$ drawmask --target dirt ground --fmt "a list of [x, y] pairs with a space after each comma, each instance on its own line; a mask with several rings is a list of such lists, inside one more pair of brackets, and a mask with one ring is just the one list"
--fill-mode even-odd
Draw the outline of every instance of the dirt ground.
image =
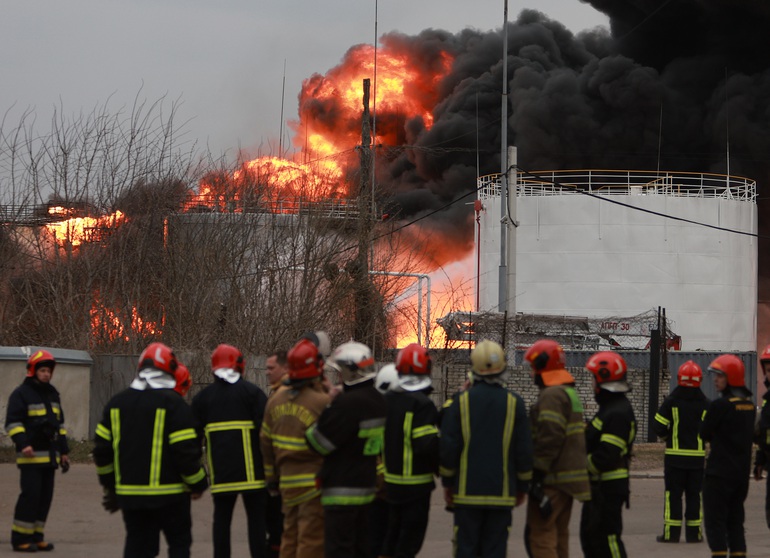
[[[58, 474], [54, 500], [46, 531], [48, 539], [57, 546], [52, 556], [59, 558], [79, 558], [91, 556], [118, 556], [122, 554], [123, 526], [120, 514], [109, 515], [100, 508], [101, 494], [93, 464], [77, 462], [66, 475]], [[640, 446], [632, 466], [631, 507], [624, 511], [624, 540], [629, 556], [643, 557], [663, 550], [669, 558], [710, 556], [707, 544], [658, 544], [654, 537], [662, 531], [663, 489], [661, 451], [652, 446]], [[770, 540], [764, 518], [764, 483], [752, 482], [746, 505], [746, 527], [749, 552], [751, 556], [770, 556]], [[451, 554], [452, 515], [445, 512], [439, 489], [434, 494], [429, 530], [420, 556], [426, 558], [448, 558]], [[15, 501], [18, 494], [18, 472], [14, 464], [0, 464], [0, 556], [19, 556], [11, 551], [10, 531]], [[202, 499], [193, 503], [194, 542], [192, 552], [194, 558], [212, 557], [211, 528], [213, 507], [210, 495], [206, 494]], [[232, 530], [234, 558], [248, 556], [244, 510], [239, 507], [236, 511]], [[522, 541], [524, 522], [524, 508], [515, 508], [508, 556], [526, 557]], [[573, 507], [570, 542], [571, 557], [581, 557], [578, 535], [580, 504]], [[166, 548], [162, 546], [161, 556], [165, 556]]]

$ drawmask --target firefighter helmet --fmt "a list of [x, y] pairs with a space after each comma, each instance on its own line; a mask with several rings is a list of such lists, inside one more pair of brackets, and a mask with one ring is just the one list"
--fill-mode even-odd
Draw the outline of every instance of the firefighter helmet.
[[288, 371], [289, 379], [295, 381], [306, 380], [316, 378], [321, 376], [323, 370], [324, 362], [323, 358], [317, 346], [310, 340], [302, 338], [290, 349], [287, 355]]
[[179, 361], [178, 364], [174, 375], [175, 375], [176, 384], [174, 390], [182, 396], [186, 396], [192, 384], [192, 378], [188, 368]]
[[51, 353], [45, 350], [37, 350], [28, 358], [26, 367], [27, 369], [26, 377], [34, 377], [37, 369], [43, 366], [48, 366], [51, 370], [52, 375], [56, 364], [55, 359]]
[[563, 348], [555, 341], [547, 339], [542, 339], [537, 341], [528, 349], [524, 355], [524, 359], [529, 363], [535, 373], [539, 374], [550, 371], [564, 369], [566, 366], [566, 358]]
[[374, 365], [375, 361], [370, 348], [362, 343], [354, 341], [349, 341], [338, 346], [333, 352], [330, 359], [340, 371], [340, 376], [343, 383], [348, 386], [357, 384], [375, 377]]
[[399, 351], [397, 355], [395, 365], [398, 372], [403, 375], [405, 374], [428, 375], [431, 373], [432, 361], [427, 349], [416, 343], [411, 343]]
[[221, 344], [216, 347], [211, 356], [211, 362], [212, 372], [221, 369], [230, 369], [234, 370], [240, 374], [244, 374], [245, 362], [244, 357], [241, 351], [237, 348], [231, 345], [225, 344]]
[[494, 376], [500, 374], [506, 370], [506, 360], [504, 351], [501, 345], [491, 340], [482, 340], [476, 344], [476, 347], [472, 350], [470, 355], [473, 372], [481, 376]]
[[598, 387], [607, 391], [622, 393], [630, 391], [630, 387], [627, 382], [626, 378], [627, 370], [627, 365], [624, 359], [617, 353], [610, 351], [602, 351], [591, 356], [587, 362], [585, 368], [592, 373], [596, 381]]
[[700, 387], [702, 380], [703, 373], [701, 368], [698, 364], [691, 360], [688, 360], [679, 367], [677, 375], [678, 385], [685, 387]]
[[173, 375], [178, 365], [176, 357], [172, 349], [163, 343], [158, 342], [154, 342], [147, 346], [140, 356], [138, 366], [139, 371], [149, 368], [153, 368]]
[[306, 339], [311, 341], [318, 349], [323, 358], [326, 359], [330, 356], [331, 350], [331, 343], [328, 334], [324, 331], [311, 331], [304, 333], [301, 337], [301, 339]]
[[388, 392], [401, 391], [399, 388], [399, 375], [397, 370], [395, 364], [390, 363], [383, 366], [377, 373], [375, 377], [375, 386], [380, 393], [384, 394]]
[[728, 386], [733, 387], [745, 387], [745, 376], [744, 378], [745, 366], [741, 359], [732, 354], [723, 354], [712, 361], [708, 368], [709, 373], [725, 374]]

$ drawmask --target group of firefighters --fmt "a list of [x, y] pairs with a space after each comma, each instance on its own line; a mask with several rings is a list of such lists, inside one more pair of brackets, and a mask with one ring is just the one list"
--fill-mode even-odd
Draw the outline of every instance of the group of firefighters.
[[[591, 374], [598, 411], [588, 423], [563, 350], [557, 342], [545, 339], [535, 342], [524, 355], [540, 393], [528, 412], [521, 396], [506, 388], [507, 364], [503, 347], [489, 340], [479, 341], [471, 352], [471, 370], [466, 384], [437, 410], [430, 398], [432, 357], [424, 347], [412, 343], [398, 352], [395, 362], [377, 369], [371, 349], [360, 342], [344, 342], [333, 351], [327, 334], [309, 331], [289, 351], [270, 354], [265, 365], [271, 393], [244, 379], [245, 361], [240, 349], [222, 343], [211, 353], [212, 382], [186, 403], [192, 376], [170, 347], [156, 341], [141, 353], [135, 380], [109, 401], [96, 428], [93, 457], [104, 494], [102, 505], [109, 512], [121, 511], [125, 528], [124, 557], [157, 557], [163, 532], [170, 557], [189, 557], [192, 543], [191, 503], [209, 489], [214, 502], [213, 543], [215, 558], [231, 556], [230, 526], [238, 494], [246, 510], [250, 555], [281, 558], [414, 557], [420, 552], [426, 533], [435, 478], [439, 476], [447, 511], [453, 512], [453, 551], [457, 558], [505, 557], [514, 507], [527, 503], [524, 544], [531, 558], [567, 558], [572, 501], [583, 502], [579, 537], [585, 558], [626, 557], [622, 535], [622, 510], [629, 505], [629, 468], [637, 426], [630, 400], [626, 361], [614, 351], [594, 353], [584, 366]], [[658, 409], [653, 427], [665, 442], [665, 498], [662, 543], [703, 541], [702, 526], [713, 557], [745, 557], [744, 502], [748, 494], [753, 443], [758, 443], [753, 475], [759, 481], [770, 457], [770, 405], [763, 405], [759, 421], [745, 382], [743, 362], [733, 354], [718, 356], [708, 368], [720, 397], [710, 402], [701, 391], [702, 369], [692, 360], [679, 367], [676, 387]], [[16, 447], [21, 490], [14, 512], [11, 540], [14, 552], [53, 551], [43, 532], [53, 494], [55, 469], [69, 470], [68, 445], [60, 396], [50, 382], [57, 362], [49, 351], [38, 350], [28, 358], [26, 380], [10, 395], [5, 427]], [[770, 345], [760, 356], [766, 386], [770, 388]], [[766, 518], [770, 529], [770, 479], [766, 495]]]

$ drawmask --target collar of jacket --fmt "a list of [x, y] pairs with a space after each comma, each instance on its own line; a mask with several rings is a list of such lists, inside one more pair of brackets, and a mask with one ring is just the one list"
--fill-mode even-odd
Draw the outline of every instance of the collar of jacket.
[[173, 389], [176, 385], [175, 378], [163, 371], [150, 368], [140, 371], [135, 379], [131, 383], [130, 388], [141, 391], [149, 389]]
[[241, 379], [241, 374], [235, 370], [230, 368], [220, 368], [213, 371], [214, 376], [230, 384], [234, 384]]
[[544, 386], [548, 387], [569, 384], [574, 384], [575, 381], [573, 376], [565, 369], [557, 369], [559, 370], [554, 370], [542, 372], [540, 375], [542, 379]]

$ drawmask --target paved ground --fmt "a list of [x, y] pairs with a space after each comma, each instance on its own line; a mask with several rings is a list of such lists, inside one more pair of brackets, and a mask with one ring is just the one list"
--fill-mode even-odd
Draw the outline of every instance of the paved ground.
[[[79, 558], [93, 556], [113, 557], [122, 555], [123, 527], [120, 514], [109, 515], [100, 506], [101, 494], [93, 465], [75, 464], [67, 475], [59, 475], [51, 514], [48, 522], [47, 533], [49, 540], [57, 544], [53, 556], [60, 558]], [[706, 544], [661, 544], [655, 542], [655, 535], [662, 531], [662, 502], [663, 484], [661, 471], [652, 471], [632, 478], [631, 508], [624, 511], [624, 539], [628, 553], [631, 557], [645, 557], [656, 552], [666, 552], [666, 558], [703, 557], [710, 556]], [[764, 519], [764, 484], [752, 481], [750, 493], [746, 505], [746, 527], [750, 556], [770, 556], [770, 537]], [[14, 464], [0, 464], [0, 556], [20, 556], [11, 552], [9, 539], [13, 510], [18, 491], [18, 473]], [[447, 514], [436, 490], [427, 539], [420, 558], [448, 558], [451, 554], [451, 515]], [[212, 502], [207, 493], [200, 501], [193, 502], [194, 542], [192, 556], [197, 558], [212, 557], [211, 530]], [[243, 509], [236, 510], [233, 528], [233, 558], [248, 556]], [[526, 557], [521, 536], [524, 523], [523, 509], [517, 508], [514, 513], [514, 522], [509, 548], [509, 557]], [[571, 555], [576, 558], [581, 556], [578, 537], [578, 518], [580, 509], [578, 505], [574, 507], [570, 545]]]

